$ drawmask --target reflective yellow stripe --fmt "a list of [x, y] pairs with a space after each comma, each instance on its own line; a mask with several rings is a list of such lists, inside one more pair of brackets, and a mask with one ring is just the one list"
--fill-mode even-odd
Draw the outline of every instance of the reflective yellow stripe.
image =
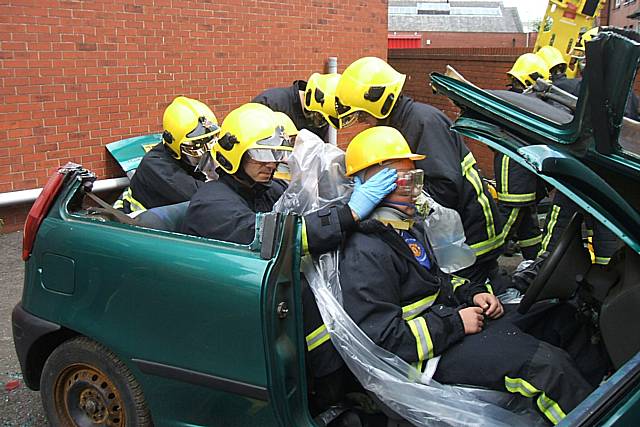
[[121, 209], [124, 208], [124, 204], [122, 199], [119, 199], [115, 201], [113, 205], [113, 208], [117, 209]]
[[517, 219], [520, 209], [521, 208], [512, 208], [508, 218], [505, 224], [501, 233], [502, 236], [503, 234], [503, 242], [509, 234], [513, 225]]
[[422, 316], [415, 319], [407, 321], [410, 328], [416, 339], [418, 357], [419, 361], [431, 358], [433, 358], [433, 346], [431, 337], [424, 318]]
[[504, 154], [502, 158], [501, 177], [502, 182], [501, 187], [501, 192], [498, 192], [498, 197], [500, 200], [500, 194], [507, 194], [509, 193], [508, 186], [508, 181], [509, 173], [508, 175], [509, 161], [509, 157], [505, 155]]
[[545, 252], [552, 236], [554, 227], [555, 227], [560, 210], [561, 209], [559, 205], [554, 205], [547, 225], [547, 231], [542, 241], [542, 245], [540, 250], [538, 256]]
[[311, 351], [318, 347], [330, 339], [330, 336], [325, 325], [323, 324], [315, 330], [306, 336], [307, 351]]
[[463, 278], [458, 276], [452, 275], [451, 280], [451, 282], [453, 286], [453, 291], [455, 292], [459, 286], [464, 285], [464, 284], [469, 282], [468, 279]]
[[485, 286], [488, 292], [489, 293], [493, 295], [494, 295], [493, 289], [491, 284], [490, 283], [486, 283]]
[[505, 388], [512, 393], [517, 393], [529, 398], [532, 398], [538, 395], [537, 401], [536, 402], [538, 407], [541, 411], [554, 425], [559, 423], [566, 415], [557, 403], [551, 399], [544, 393], [525, 380], [520, 378], [512, 378], [505, 376]]
[[128, 202], [129, 202], [131, 211], [133, 212], [142, 211], [146, 211], [146, 208], [132, 196], [132, 193], [130, 187], [126, 190], [124, 197], [123, 198], [123, 199]]
[[476, 243], [470, 246], [473, 250], [476, 256], [479, 256], [489, 252], [503, 245], [506, 238], [510, 230], [517, 218], [519, 210], [519, 208], [514, 208], [511, 212], [506, 223], [503, 228], [502, 232], [498, 235], [491, 239]]
[[495, 230], [492, 212], [489, 201], [485, 194], [484, 194], [482, 182], [477, 172], [473, 167], [476, 162], [472, 153], [468, 153], [461, 164], [463, 174], [475, 189], [478, 203], [481, 205], [485, 217], [486, 225], [487, 239], [489, 240], [495, 237]]
[[528, 247], [533, 246], [540, 243], [542, 240], [542, 235], [540, 234], [536, 236], [529, 239], [519, 240], [518, 243], [520, 247]]
[[308, 240], [307, 236], [306, 223], [304, 217], [302, 217], [302, 231], [301, 235], [302, 245], [301, 252], [302, 250], [302, 256], [303, 256], [309, 253]]
[[403, 318], [405, 320], [410, 320], [421, 314], [423, 312], [434, 303], [439, 294], [439, 290], [436, 294], [428, 296], [418, 301], [406, 306], [402, 308]]
[[611, 257], [603, 257], [595, 256], [595, 258], [593, 262], [595, 264], [603, 265], [607, 265], [611, 259]]
[[515, 194], [498, 192], [497, 194], [498, 200], [503, 202], [522, 203], [535, 201], [536, 197], [536, 193], [531, 193]]

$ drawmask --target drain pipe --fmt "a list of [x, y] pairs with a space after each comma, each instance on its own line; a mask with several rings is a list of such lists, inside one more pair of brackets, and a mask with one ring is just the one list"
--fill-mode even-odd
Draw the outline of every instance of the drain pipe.
[[[328, 57], [326, 65], [327, 73], [338, 73], [337, 61], [337, 57]], [[329, 127], [327, 137], [327, 142], [333, 145], [337, 145], [337, 130], [328, 124]]]
[[[24, 190], [4, 193], [0, 193], [0, 208], [33, 203], [37, 198], [43, 189], [41, 187], [36, 189]], [[93, 185], [93, 191], [98, 193], [101, 192], [118, 190], [126, 188], [129, 184], [129, 178], [125, 177], [115, 178], [95, 181]]]

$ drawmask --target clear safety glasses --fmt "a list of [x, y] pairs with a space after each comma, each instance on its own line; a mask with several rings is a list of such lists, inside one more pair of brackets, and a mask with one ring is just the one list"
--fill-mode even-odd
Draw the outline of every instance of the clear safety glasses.
[[396, 182], [397, 187], [396, 191], [403, 196], [408, 196], [415, 198], [421, 194], [424, 182], [424, 172], [421, 168], [408, 171], [398, 172], [398, 176]]

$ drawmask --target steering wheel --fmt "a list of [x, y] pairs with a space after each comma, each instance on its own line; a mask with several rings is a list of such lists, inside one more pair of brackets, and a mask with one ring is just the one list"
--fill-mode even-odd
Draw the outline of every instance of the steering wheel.
[[581, 226], [583, 217], [581, 213], [575, 213], [561, 236], [557, 245], [543, 264], [532, 284], [527, 289], [518, 307], [518, 313], [525, 314], [535, 302], [546, 299], [555, 298], [569, 298], [574, 294], [578, 286], [576, 279], [578, 275], [586, 273], [591, 264], [590, 257], [582, 242]]

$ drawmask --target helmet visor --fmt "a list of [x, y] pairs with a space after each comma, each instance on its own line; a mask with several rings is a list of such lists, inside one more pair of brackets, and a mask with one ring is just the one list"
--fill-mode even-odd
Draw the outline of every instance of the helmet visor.
[[351, 126], [357, 123], [363, 116], [363, 115], [367, 113], [360, 111], [354, 111], [339, 119], [340, 123], [340, 128], [346, 128]]
[[292, 150], [290, 138], [284, 133], [284, 128], [281, 126], [277, 126], [273, 135], [274, 136], [257, 141], [251, 148], [247, 150], [247, 153], [252, 160], [258, 162], [285, 162], [288, 158]]

